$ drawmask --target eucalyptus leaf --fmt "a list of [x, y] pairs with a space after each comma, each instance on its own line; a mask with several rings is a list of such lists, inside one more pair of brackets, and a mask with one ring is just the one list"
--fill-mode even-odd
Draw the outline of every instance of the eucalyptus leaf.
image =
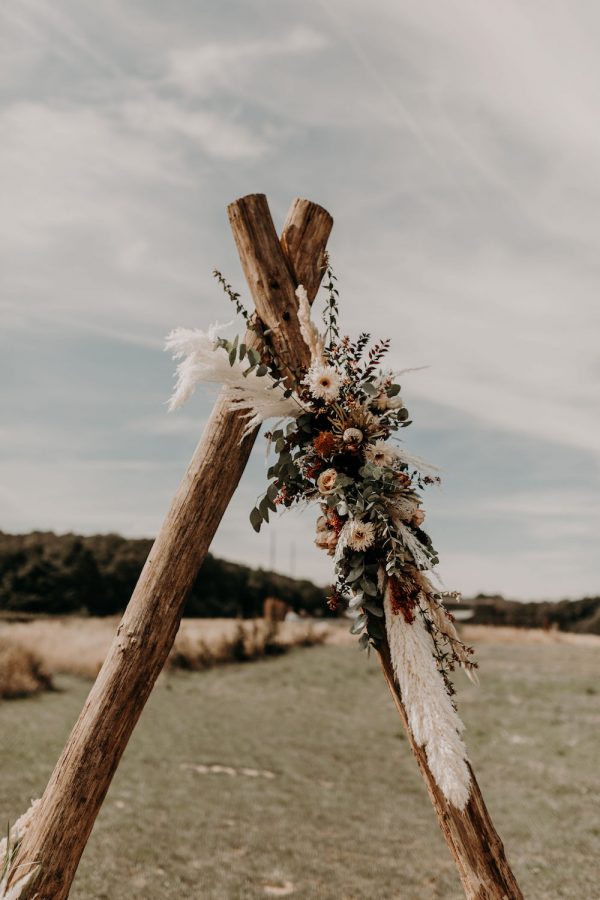
[[358, 645], [361, 650], [367, 650], [369, 645], [370, 638], [368, 633], [365, 632], [359, 636]]
[[363, 578], [361, 583], [364, 593], [370, 596], [378, 596], [378, 591], [377, 587], [372, 581], [367, 578]]
[[370, 602], [363, 602], [363, 607], [370, 613], [381, 619], [384, 615], [384, 611], [381, 607], [374, 604]]
[[349, 632], [353, 634], [358, 634], [363, 630], [367, 623], [367, 616], [364, 614], [360, 614], [354, 621]]

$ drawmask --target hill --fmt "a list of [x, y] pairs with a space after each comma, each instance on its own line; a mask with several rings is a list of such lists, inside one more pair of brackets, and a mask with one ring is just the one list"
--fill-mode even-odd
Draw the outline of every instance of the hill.
[[469, 609], [472, 614], [467, 620], [473, 624], [535, 628], [557, 628], [564, 631], [572, 631], [580, 633], [600, 634], [600, 596], [588, 597], [577, 600], [563, 600], [555, 602], [524, 602], [506, 599], [499, 595], [478, 594], [475, 598], [465, 599], [460, 605], [450, 605], [453, 612]]
[[[0, 611], [46, 614], [87, 613], [97, 616], [110, 615], [124, 610], [152, 545], [151, 539], [127, 539], [115, 534], [84, 536], [39, 532], [17, 535], [0, 532]], [[253, 617], [262, 615], [263, 600], [270, 595], [281, 597], [296, 610], [302, 609], [314, 615], [323, 615], [325, 590], [306, 580], [300, 580], [218, 559], [208, 554], [186, 604], [185, 615], [194, 617]]]
[[[61, 614], [76, 612], [98, 616], [111, 615], [122, 611], [127, 604], [152, 544], [151, 539], [128, 539], [116, 534], [85, 536], [39, 532], [17, 535], [0, 532], [0, 611], [16, 613]], [[279, 596], [295, 610], [303, 610], [313, 615], [326, 615], [325, 589], [307, 580], [301, 580], [219, 559], [209, 554], [202, 567], [187, 602], [185, 615], [193, 617], [254, 617], [262, 615], [263, 601], [268, 596]], [[600, 634], [600, 596], [554, 602], [522, 602], [495, 595], [479, 594], [472, 598], [465, 598], [454, 610], [471, 611], [469, 621], [474, 624], [538, 628], [556, 627], [566, 631]]]

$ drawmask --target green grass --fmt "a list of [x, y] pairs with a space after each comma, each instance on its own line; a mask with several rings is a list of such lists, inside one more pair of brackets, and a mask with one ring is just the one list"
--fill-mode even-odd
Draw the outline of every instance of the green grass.
[[[462, 898], [460, 885], [376, 662], [348, 647], [320, 647], [249, 665], [232, 666], [204, 673], [170, 675], [158, 684], [122, 762], [81, 863], [72, 898], [162, 900], [231, 900], [275, 896], [277, 887], [295, 898], [417, 900]], [[528, 900], [598, 898], [596, 847], [600, 830], [595, 743], [599, 719], [596, 649], [567, 646], [483, 646], [479, 650], [483, 686], [473, 689], [460, 675], [459, 707], [468, 727], [467, 740], [482, 790]], [[90, 686], [74, 678], [61, 678], [61, 692], [0, 704], [0, 815], [14, 820], [41, 791]], [[186, 766], [199, 764], [254, 768], [273, 772], [275, 777], [200, 773]]]

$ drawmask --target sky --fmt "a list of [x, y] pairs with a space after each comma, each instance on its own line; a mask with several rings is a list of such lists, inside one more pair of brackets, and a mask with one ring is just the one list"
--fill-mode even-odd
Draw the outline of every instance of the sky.
[[[392, 337], [394, 367], [430, 366], [401, 382], [413, 423], [402, 435], [407, 447], [442, 467], [443, 485], [426, 496], [427, 526], [441, 557], [440, 572], [449, 590], [497, 592], [524, 600], [600, 593], [599, 381], [600, 193], [600, 6], [587, 2], [383, 0], [306, 1], [226, 0], [84, 4], [71, 0], [16, 0], [0, 9], [0, 529], [16, 532], [34, 529], [150, 536], [156, 534], [214, 401], [214, 391], [202, 389], [184, 409], [170, 415], [165, 408], [173, 383], [173, 363], [163, 351], [164, 335], [175, 326], [202, 327], [232, 315], [210, 272], [216, 265], [248, 297], [227, 221], [226, 204], [247, 193], [265, 192], [279, 228], [294, 196], [304, 196], [328, 208], [336, 221], [329, 246], [341, 293], [343, 330]], [[273, 529], [254, 535], [247, 516], [266, 480], [264, 443], [261, 439], [213, 544], [215, 555], [328, 582], [331, 560], [312, 545], [315, 509], [285, 514]]]

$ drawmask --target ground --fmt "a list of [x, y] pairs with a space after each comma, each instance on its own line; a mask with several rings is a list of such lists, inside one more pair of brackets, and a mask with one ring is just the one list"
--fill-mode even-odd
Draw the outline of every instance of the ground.
[[[464, 895], [377, 664], [351, 646], [322, 646], [259, 662], [194, 673], [173, 673], [161, 678], [133, 736], [84, 855], [71, 895], [74, 900], [187, 900], [242, 900], [278, 896], [332, 900], [458, 900]], [[592, 900], [599, 897], [597, 859], [600, 819], [597, 792], [597, 733], [600, 711], [597, 689], [597, 647], [562, 644], [518, 645], [492, 642], [479, 645], [482, 685], [474, 689], [459, 675], [459, 707], [466, 724], [469, 749], [486, 801], [528, 900]], [[0, 816], [14, 820], [42, 790], [90, 685], [70, 675], [57, 678], [58, 692], [0, 703]]]

